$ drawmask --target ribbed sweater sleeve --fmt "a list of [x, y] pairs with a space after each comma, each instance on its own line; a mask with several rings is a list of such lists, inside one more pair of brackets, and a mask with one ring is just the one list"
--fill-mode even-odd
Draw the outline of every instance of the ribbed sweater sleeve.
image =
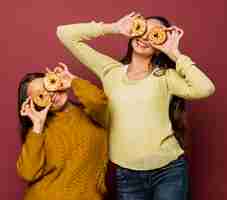
[[20, 176], [27, 181], [34, 181], [39, 178], [42, 174], [44, 170], [45, 156], [44, 143], [45, 139], [45, 135], [43, 134], [38, 134], [34, 132], [30, 131], [29, 132], [23, 145], [22, 144], [22, 149], [16, 164], [17, 168], [18, 175]]
[[84, 42], [87, 40], [98, 37], [109, 33], [105, 29], [103, 25], [102, 27], [102, 23], [97, 23], [93, 21], [93, 22], [88, 23], [84, 23], [58, 26], [57, 31], [57, 35], [60, 40], [63, 44], [77, 59], [91, 70], [102, 80], [107, 73], [112, 69], [121, 65], [121, 63], [108, 56], [101, 53], [92, 48]]
[[194, 99], [198, 99], [205, 98], [213, 94], [215, 90], [215, 87], [213, 83], [206, 75], [206, 74], [201, 71], [189, 57], [185, 55], [181, 55], [178, 59], [176, 65], [176, 70], [174, 69], [169, 69], [168, 68], [166, 77], [168, 90], [173, 95], [175, 95], [189, 100]]
[[105, 127], [106, 125], [106, 118], [105, 114], [107, 111], [107, 106], [108, 100], [103, 90], [98, 88], [98, 87], [90, 82], [91, 81], [80, 79], [74, 79], [72, 82], [72, 88], [74, 92], [75, 96], [77, 96], [79, 100], [84, 106], [85, 107], [84, 111], [97, 122], [101, 125]]

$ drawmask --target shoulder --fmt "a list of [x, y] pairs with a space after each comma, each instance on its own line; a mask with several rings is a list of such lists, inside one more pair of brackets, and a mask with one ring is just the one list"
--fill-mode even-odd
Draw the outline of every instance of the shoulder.
[[169, 68], [164, 71], [166, 71], [165, 74], [168, 79], [168, 77], [177, 76], [178, 75], [177, 71], [175, 70], [177, 69]]

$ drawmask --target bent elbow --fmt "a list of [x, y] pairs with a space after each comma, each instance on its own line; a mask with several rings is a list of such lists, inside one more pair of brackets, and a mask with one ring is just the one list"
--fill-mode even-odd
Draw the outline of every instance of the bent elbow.
[[214, 94], [216, 89], [215, 90], [215, 86], [213, 82], [211, 80], [208, 85], [207, 83], [207, 86], [205, 90], [205, 95], [206, 97], [210, 96]]
[[17, 173], [19, 177], [20, 177], [24, 180], [28, 182], [32, 182], [36, 180], [41, 176], [42, 172], [42, 168], [37, 168], [30, 166], [29, 166], [24, 163], [23, 164], [18, 161], [17, 160], [16, 167]]
[[56, 33], [57, 37], [61, 40], [62, 40], [64, 33], [64, 29], [62, 25], [58, 25], [60, 26], [57, 26]]
[[200, 90], [202, 91], [198, 92], [201, 99], [202, 98], [206, 98], [214, 94], [215, 90], [215, 87], [213, 83], [210, 84], [206, 87]]
[[212, 83], [211, 82], [209, 89], [209, 96], [214, 94], [216, 89], [214, 84]]
[[17, 168], [17, 172], [18, 176], [24, 180], [25, 181], [30, 182], [35, 181], [35, 176], [33, 174], [29, 173], [29, 171], [21, 169], [22, 168]]

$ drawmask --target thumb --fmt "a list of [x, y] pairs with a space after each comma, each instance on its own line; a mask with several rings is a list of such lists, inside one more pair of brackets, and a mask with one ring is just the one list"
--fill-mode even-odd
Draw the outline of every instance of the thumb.
[[48, 112], [53, 103], [51, 102], [49, 105], [44, 108], [41, 112], [45, 115], [47, 115]]

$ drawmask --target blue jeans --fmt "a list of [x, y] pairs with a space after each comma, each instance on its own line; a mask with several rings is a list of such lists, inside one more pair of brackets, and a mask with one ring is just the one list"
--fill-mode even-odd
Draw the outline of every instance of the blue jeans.
[[166, 166], [165, 167], [153, 170], [146, 170], [142, 171], [123, 168], [118, 166], [116, 170], [116, 180], [117, 200], [187, 200], [188, 188], [188, 168], [186, 159], [183, 157], [181, 157], [173, 161]]

